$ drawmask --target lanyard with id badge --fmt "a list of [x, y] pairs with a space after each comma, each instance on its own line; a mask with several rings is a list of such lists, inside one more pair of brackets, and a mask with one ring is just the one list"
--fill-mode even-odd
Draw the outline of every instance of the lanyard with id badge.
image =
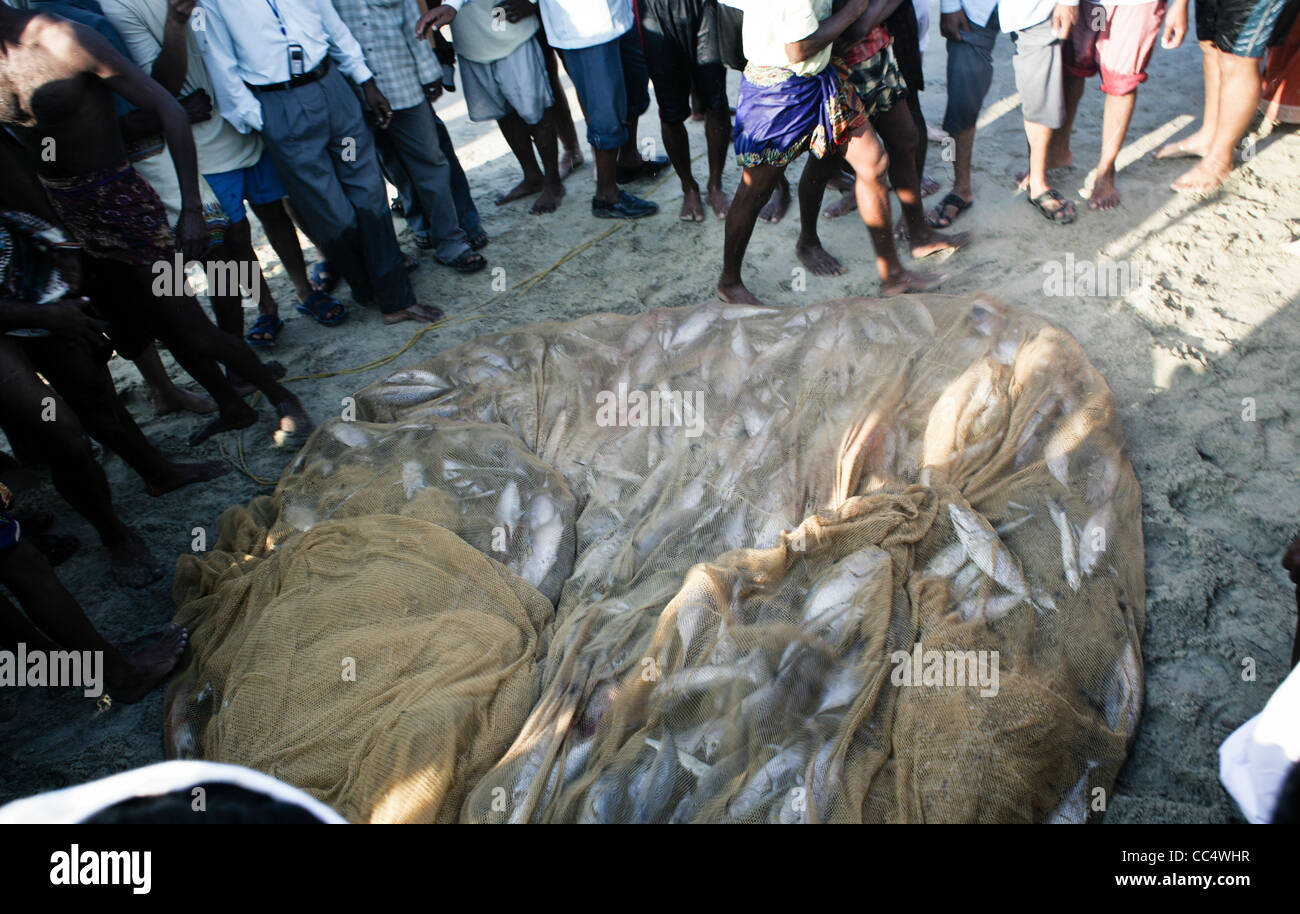
[[[305, 72], [305, 52], [302, 46], [295, 42], [289, 42], [287, 46], [288, 68], [290, 78], [301, 77]], [[286, 28], [277, 6], [275, 0], [266, 0], [276, 20], [281, 36], [288, 39]]]

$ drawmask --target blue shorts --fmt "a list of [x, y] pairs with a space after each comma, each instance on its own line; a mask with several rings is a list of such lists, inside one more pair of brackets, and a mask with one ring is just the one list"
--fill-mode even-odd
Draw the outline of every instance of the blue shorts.
[[205, 178], [233, 225], [245, 219], [244, 199], [258, 205], [276, 202], [286, 197], [287, 193], [278, 175], [268, 150], [264, 150], [258, 162], [244, 168], [221, 173], [205, 174]]
[[619, 38], [592, 47], [562, 50], [564, 64], [580, 99], [587, 121], [587, 137], [590, 144], [599, 151], [617, 149], [628, 140], [626, 122], [640, 116], [649, 109], [649, 77], [637, 29], [631, 28]]

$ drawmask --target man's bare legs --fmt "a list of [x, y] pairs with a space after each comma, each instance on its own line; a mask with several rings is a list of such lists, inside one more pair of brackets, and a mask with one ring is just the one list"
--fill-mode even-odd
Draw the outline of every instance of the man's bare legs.
[[209, 480], [228, 473], [231, 467], [223, 461], [179, 464], [167, 460], [146, 438], [118, 396], [103, 356], [78, 339], [59, 337], [25, 339], [20, 345], [32, 364], [67, 402], [90, 435], [122, 458], [145, 481], [148, 493], [156, 497], [190, 484]]
[[[902, 211], [901, 224], [901, 236], [909, 241], [911, 257], [922, 258], [944, 250], [959, 248], [969, 240], [968, 232], [948, 236], [936, 231], [927, 223], [922, 205], [921, 174], [917, 167], [916, 146], [923, 141], [915, 120], [909, 108], [900, 103], [872, 119], [872, 126], [878, 133], [888, 153], [890, 183], [899, 199]], [[832, 215], [832, 210], [850, 211], [856, 207], [856, 188], [848, 205], [828, 207], [827, 216]], [[899, 237], [900, 233], [897, 229], [894, 237]]]
[[249, 204], [261, 224], [268, 241], [293, 285], [299, 302], [305, 301], [311, 294], [313, 290], [307, 275], [305, 262], [294, 219], [290, 211], [288, 198], [264, 204]]
[[184, 410], [200, 414], [208, 414], [217, 411], [217, 404], [211, 397], [181, 388], [174, 383], [167, 373], [156, 348], [151, 342], [133, 361], [145, 382], [155, 414], [162, 415]]
[[882, 143], [869, 124], [864, 123], [851, 132], [843, 150], [844, 158], [854, 170], [858, 208], [873, 245], [877, 270], [881, 280], [881, 295], [888, 296], [908, 292], [930, 291], [942, 284], [945, 277], [935, 274], [919, 274], [906, 270], [899, 259], [893, 238], [888, 187], [884, 179], [891, 163]]
[[1155, 158], [1199, 157], [1205, 155], [1216, 132], [1220, 107], [1220, 52], [1212, 41], [1199, 41], [1203, 56], [1203, 73], [1204, 95], [1203, 118], [1200, 128], [1187, 138], [1165, 144], [1156, 151]]
[[1102, 144], [1100, 157], [1090, 196], [1089, 206], [1095, 210], [1111, 210], [1119, 205], [1119, 197], [1115, 184], [1115, 163], [1123, 144], [1136, 105], [1137, 89], [1125, 95], [1106, 95], [1104, 107]]
[[22, 606], [22, 610], [0, 595], [0, 644], [11, 649], [22, 643], [29, 650], [62, 650], [102, 652], [104, 684], [115, 702], [136, 703], [172, 671], [186, 647], [189, 632], [176, 624], [168, 625], [152, 645], [133, 655], [126, 655], [101, 635], [37, 549], [25, 541], [19, 541], [12, 552], [0, 565], [0, 580]]
[[1229, 175], [1232, 169], [1234, 151], [1248, 131], [1256, 112], [1261, 93], [1261, 84], [1258, 59], [1229, 54], [1216, 50], [1219, 73], [1219, 97], [1214, 131], [1201, 160], [1197, 165], [1173, 182], [1172, 190], [1183, 192], [1206, 192], [1218, 187]]
[[[1037, 200], [1052, 189], [1047, 180], [1048, 158], [1050, 145], [1054, 131], [1051, 127], [1025, 120], [1024, 125], [1029, 147], [1029, 168], [1021, 184], [1027, 191], [1031, 200]], [[1041, 205], [1044, 211], [1063, 221], [1073, 221], [1075, 212], [1073, 204], [1069, 201], [1060, 201], [1050, 198], [1043, 201]]]
[[25, 451], [35, 452], [49, 466], [53, 483], [60, 495], [94, 527], [109, 555], [115, 579], [128, 586], [143, 587], [160, 577], [162, 573], [146, 544], [123, 523], [114, 510], [108, 482], [102, 468], [95, 459], [78, 417], [68, 404], [40, 380], [29, 360], [12, 342], [0, 340], [0, 382], [6, 394], [0, 400], [0, 421], [9, 437], [19, 440]]
[[680, 220], [699, 222], [704, 220], [704, 203], [705, 197], [718, 219], [725, 219], [731, 202], [722, 188], [722, 177], [731, 136], [731, 120], [728, 112], [707, 111], [704, 116], [709, 174], [704, 198], [692, 172], [689, 140], [684, 121], [673, 124], [661, 120], [661, 128], [666, 152], [681, 183], [683, 198]]
[[[826, 187], [831, 178], [843, 171], [844, 158], [839, 153], [819, 158], [812, 156], [806, 161], [798, 187], [798, 195], [800, 218], [800, 233], [796, 241], [795, 252], [798, 259], [812, 274], [824, 276], [847, 274], [847, 270], [838, 259], [825, 250], [819, 238], [818, 221]], [[853, 184], [856, 199], [856, 179]]]
[[746, 167], [743, 171], [740, 183], [732, 200], [726, 221], [722, 271], [716, 288], [719, 296], [724, 302], [762, 305], [761, 301], [748, 290], [740, 277], [745, 254], [761, 209], [784, 172], [785, 166], [758, 165]]
[[[971, 177], [973, 150], [976, 128], [973, 126], [965, 130], [951, 135], [954, 151], [954, 179], [951, 193], [968, 204], [973, 202], [973, 191]], [[951, 225], [958, 215], [956, 207], [940, 205], [931, 210], [928, 221], [941, 229]]]
[[759, 221], [771, 224], [779, 223], [787, 213], [792, 200], [791, 190], [787, 175], [782, 172], [773, 188], [769, 191], [759, 216]]
[[[530, 211], [536, 214], [555, 212], [565, 194], [558, 163], [558, 141], [551, 113], [549, 108], [537, 125], [530, 126], [514, 111], [497, 121], [499, 128], [523, 170], [523, 181], [496, 199], [496, 205], [502, 205], [533, 194], [540, 194]], [[534, 145], [542, 160], [540, 168], [534, 153]]]
[[548, 111], [551, 121], [554, 125], [558, 142], [563, 150], [559, 157], [559, 175], [562, 180], [585, 162], [568, 99], [560, 80], [557, 55], [553, 48], [543, 41], [543, 53], [554, 100], [552, 107]]

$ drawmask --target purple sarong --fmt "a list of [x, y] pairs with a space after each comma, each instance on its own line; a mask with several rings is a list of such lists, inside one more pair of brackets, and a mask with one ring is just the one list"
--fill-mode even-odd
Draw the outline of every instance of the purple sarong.
[[837, 64], [830, 65], [814, 76], [797, 76], [786, 68], [757, 66], [751, 63], [743, 73], [735, 123], [735, 150], [741, 167], [765, 164], [786, 166], [809, 148], [820, 158], [844, 141], [847, 134], [866, 119], [855, 91], [847, 79], [842, 79]]

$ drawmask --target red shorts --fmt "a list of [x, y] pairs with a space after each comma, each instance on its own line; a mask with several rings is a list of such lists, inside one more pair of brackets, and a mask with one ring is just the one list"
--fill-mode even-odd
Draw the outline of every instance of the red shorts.
[[1085, 78], [1101, 73], [1101, 91], [1111, 95], [1127, 95], [1147, 79], [1146, 71], [1156, 42], [1162, 29], [1166, 0], [1129, 4], [1105, 4], [1081, 0], [1077, 22], [1069, 38], [1063, 45], [1065, 71], [1068, 75]]

